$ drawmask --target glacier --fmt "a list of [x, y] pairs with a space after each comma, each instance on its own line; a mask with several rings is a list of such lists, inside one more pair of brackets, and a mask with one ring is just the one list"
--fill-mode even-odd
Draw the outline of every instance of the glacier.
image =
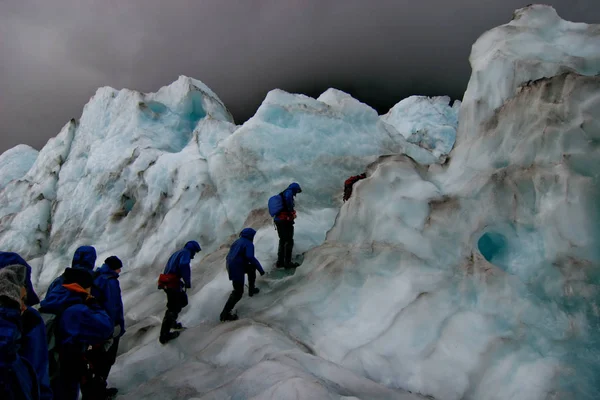
[[[120, 398], [143, 399], [593, 399], [600, 398], [600, 254], [598, 221], [600, 117], [600, 26], [563, 21], [550, 6], [533, 5], [516, 11], [512, 21], [484, 33], [473, 46], [470, 61], [473, 71], [463, 99], [452, 104], [448, 97], [403, 99], [384, 116], [338, 89], [330, 89], [317, 98], [271, 90], [253, 117], [239, 127], [219, 97], [202, 82], [185, 76], [153, 93], [101, 88], [85, 107], [81, 119], [71, 121], [38, 152], [22, 144], [0, 155], [0, 250], [20, 252], [32, 265], [34, 285], [40, 293], [67, 265], [79, 245], [95, 245], [99, 261], [115, 253], [125, 262], [121, 280], [128, 330], [108, 382], [120, 388]], [[180, 319], [190, 329], [164, 347], [156, 340], [166, 300], [155, 283], [170, 253], [193, 238], [204, 248], [193, 261], [190, 302]], [[223, 263], [229, 246], [244, 226], [256, 228], [256, 253], [268, 273], [256, 281], [262, 292], [237, 304], [240, 321], [219, 324], [218, 315], [231, 289]], [[273, 272], [278, 238], [266, 209], [267, 198], [293, 181], [300, 182], [304, 191], [298, 195], [295, 252], [305, 254], [304, 262], [292, 276], [282, 277]], [[356, 183], [350, 200], [342, 204], [343, 179], [365, 171], [368, 177]]]

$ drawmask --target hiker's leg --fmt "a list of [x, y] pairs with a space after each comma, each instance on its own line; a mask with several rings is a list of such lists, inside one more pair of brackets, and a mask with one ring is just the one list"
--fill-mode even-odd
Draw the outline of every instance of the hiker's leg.
[[285, 224], [281, 221], [275, 221], [276, 226], [279, 238], [279, 243], [277, 257], [277, 267], [283, 267], [285, 258], [285, 244], [286, 246], [285, 237]]
[[247, 274], [248, 278], [248, 282], [249, 292], [252, 293], [252, 291], [255, 287], [256, 275], [256, 268], [252, 265], [249, 264], [245, 266], [244, 271]]
[[228, 299], [221, 314], [221, 317], [230, 314], [233, 309], [239, 300], [243, 297], [244, 285], [244, 281], [232, 281], [233, 290]]
[[288, 223], [284, 229], [285, 250], [284, 255], [284, 265], [288, 267], [291, 263], [293, 246], [294, 244], [293, 235], [294, 237], [294, 227], [293, 223]]
[[167, 297], [168, 300], [167, 305], [167, 309], [175, 315], [176, 320], [183, 307], [183, 296], [184, 294], [187, 302], [187, 295], [183, 292], [179, 290], [175, 289], [166, 289]]

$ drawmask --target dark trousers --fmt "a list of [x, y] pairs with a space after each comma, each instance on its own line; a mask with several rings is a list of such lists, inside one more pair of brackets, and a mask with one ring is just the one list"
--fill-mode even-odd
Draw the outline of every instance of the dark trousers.
[[276, 227], [278, 234], [279, 238], [279, 242], [277, 264], [278, 267], [283, 267], [288, 266], [291, 262], [292, 257], [292, 253], [294, 242], [293, 238], [294, 236], [294, 226], [293, 221], [275, 221]]
[[72, 345], [65, 345], [60, 350], [60, 366], [56, 376], [51, 381], [51, 387], [54, 395], [54, 399], [75, 400], [79, 398], [80, 383], [86, 379], [89, 375], [87, 369], [87, 365], [83, 360], [83, 354], [84, 350], [82, 346]]
[[[232, 281], [233, 290], [228, 299], [223, 310], [221, 315], [225, 315], [231, 313], [231, 312], [237, 303], [243, 297], [244, 289], [244, 281]], [[256, 270], [254, 266], [248, 266], [245, 271], [248, 276], [248, 284], [250, 292], [254, 291], [255, 286], [256, 276]]]
[[92, 349], [86, 353], [86, 357], [92, 367], [91, 373], [81, 386], [82, 400], [94, 400], [99, 399], [103, 400], [107, 397], [104, 394], [107, 387], [107, 380], [111, 367], [115, 364], [120, 338], [118, 337], [113, 339], [110, 347], [105, 351], [104, 344], [92, 347]]
[[165, 289], [165, 293], [167, 294], [167, 310], [165, 313], [161, 327], [160, 338], [167, 339], [171, 330], [177, 322], [178, 315], [185, 306], [187, 306], [188, 302], [187, 294], [181, 290], [173, 289]]
[[116, 359], [120, 338], [113, 338], [111, 345], [106, 352], [103, 345], [99, 346], [94, 346], [87, 354], [87, 358], [93, 366], [94, 373], [102, 377], [105, 382]]

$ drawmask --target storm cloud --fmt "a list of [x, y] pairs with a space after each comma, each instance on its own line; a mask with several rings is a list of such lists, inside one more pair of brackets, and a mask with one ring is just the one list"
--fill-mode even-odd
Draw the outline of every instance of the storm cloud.
[[[0, 0], [0, 152], [23, 142], [39, 149], [71, 118], [78, 118], [84, 105], [100, 86], [127, 88], [148, 92], [154, 91], [184, 75], [200, 79], [218, 94], [232, 113], [238, 125], [252, 116], [268, 91], [276, 88], [316, 96], [330, 87], [341, 89], [384, 113], [399, 100], [413, 94], [462, 96], [470, 74], [468, 59], [472, 43], [485, 31], [510, 21], [514, 10], [526, 6], [526, 2], [511, 0], [336, 0], [69, 0]], [[565, 20], [600, 23], [600, 2], [596, 0], [558, 0], [549, 2]]]

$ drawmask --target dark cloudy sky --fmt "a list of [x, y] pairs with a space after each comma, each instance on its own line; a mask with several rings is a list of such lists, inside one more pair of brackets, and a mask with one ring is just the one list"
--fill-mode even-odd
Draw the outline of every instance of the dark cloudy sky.
[[[462, 96], [470, 74], [468, 57], [472, 43], [486, 30], [510, 21], [513, 11], [526, 5], [528, 1], [506, 0], [0, 0], [0, 152], [22, 142], [39, 149], [72, 117], [79, 117], [84, 105], [100, 86], [125, 87], [150, 93], [184, 75], [200, 79], [218, 94], [233, 114], [238, 125], [252, 116], [267, 92], [275, 88], [316, 96], [329, 87], [335, 87], [350, 93], [383, 113], [401, 99], [412, 94]], [[569, 21], [600, 23], [600, 0], [549, 0], [561, 16]]]

